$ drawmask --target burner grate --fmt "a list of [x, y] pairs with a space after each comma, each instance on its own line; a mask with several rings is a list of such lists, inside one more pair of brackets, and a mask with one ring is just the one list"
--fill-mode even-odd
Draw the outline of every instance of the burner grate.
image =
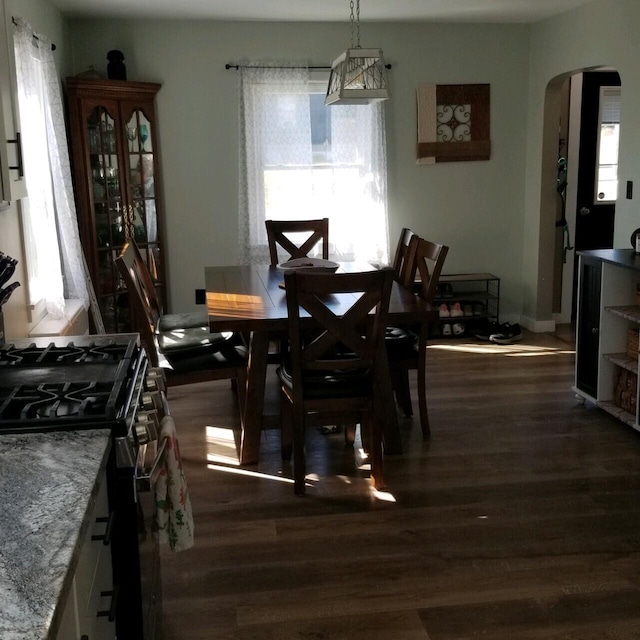
[[83, 420], [92, 419], [112, 419], [116, 416], [111, 401], [113, 384], [90, 382], [83, 383], [47, 383], [35, 385], [20, 385], [11, 390], [7, 397], [0, 399], [0, 420], [36, 421], [41, 420], [47, 421], [63, 419]]
[[23, 366], [28, 364], [73, 363], [117, 362], [125, 358], [131, 357], [131, 345], [114, 343], [108, 344], [100, 344], [92, 343], [88, 345], [77, 345], [72, 342], [65, 345], [50, 344], [45, 347], [39, 347], [34, 344], [24, 347], [17, 347], [10, 345], [0, 351], [0, 366], [5, 365]]

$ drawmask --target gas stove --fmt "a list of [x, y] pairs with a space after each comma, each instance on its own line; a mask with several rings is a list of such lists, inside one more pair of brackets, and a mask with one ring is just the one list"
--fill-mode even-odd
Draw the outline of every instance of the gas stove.
[[124, 436], [129, 429], [126, 420], [136, 384], [144, 374], [146, 359], [137, 334], [124, 334], [112, 336], [92, 336], [45, 338], [15, 341], [0, 348], [0, 433], [35, 432], [103, 427], [114, 428], [117, 436]]
[[[115, 516], [111, 547], [114, 583], [115, 620], [117, 637], [126, 640], [153, 639], [161, 608], [159, 553], [150, 527], [155, 503], [153, 492], [149, 492], [150, 469], [157, 467], [160, 454], [157, 444], [160, 419], [168, 412], [162, 373], [158, 370], [149, 370], [146, 352], [141, 348], [138, 334], [44, 338], [17, 340], [0, 346], [0, 433], [17, 434], [51, 431], [105, 428], [111, 431], [113, 447], [106, 469], [110, 508]], [[158, 458], [150, 464], [148, 453]]]

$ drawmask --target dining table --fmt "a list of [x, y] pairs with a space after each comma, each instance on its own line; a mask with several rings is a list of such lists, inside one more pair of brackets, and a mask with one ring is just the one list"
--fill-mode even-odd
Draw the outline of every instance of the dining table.
[[[242, 430], [240, 452], [240, 464], [249, 465], [258, 463], [261, 429], [279, 424], [279, 417], [265, 414], [264, 405], [270, 341], [286, 337], [288, 329], [288, 318], [284, 277], [284, 271], [277, 267], [266, 265], [234, 266], [205, 266], [206, 304], [211, 332], [236, 331], [249, 336], [249, 350], [246, 395], [241, 417]], [[438, 310], [407, 289], [394, 281], [391, 293], [388, 315], [388, 325], [417, 325], [424, 336], [429, 323], [438, 320]], [[387, 365], [382, 375], [385, 392], [384, 439], [384, 454], [402, 454], [402, 446], [390, 374]], [[342, 315], [353, 304], [353, 294], [333, 295], [331, 310], [337, 315]], [[374, 269], [371, 265], [346, 262], [339, 264], [338, 272], [354, 272]]]

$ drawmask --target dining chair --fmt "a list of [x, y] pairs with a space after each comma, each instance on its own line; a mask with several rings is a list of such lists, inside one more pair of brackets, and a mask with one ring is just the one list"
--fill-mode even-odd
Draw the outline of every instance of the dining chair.
[[[398, 241], [393, 262], [394, 278], [398, 283], [408, 286], [407, 282], [413, 278], [413, 274], [407, 273], [410, 269], [409, 250], [411, 239], [418, 236], [409, 228], [405, 227], [401, 231]], [[416, 338], [415, 334], [403, 327], [395, 326], [387, 326], [385, 333], [385, 342], [390, 356], [396, 355], [404, 351], [412, 353]], [[412, 405], [408, 377], [408, 373], [402, 376], [399, 368], [392, 371], [392, 383], [397, 403], [402, 409], [405, 415], [412, 416]]]
[[[291, 259], [308, 257], [309, 253], [321, 242], [323, 259], [328, 259], [329, 237], [329, 221], [327, 217], [323, 219], [287, 221], [266, 220], [265, 223], [269, 247], [271, 266], [277, 266], [281, 261], [278, 256], [278, 247], [284, 249]], [[282, 353], [286, 351], [287, 338], [283, 336], [270, 342], [268, 359], [271, 364], [280, 364]], [[296, 244], [290, 236], [292, 234], [306, 234], [301, 244]]]
[[[387, 366], [384, 336], [394, 271], [388, 267], [377, 271], [335, 274], [309, 273], [300, 270], [285, 274], [285, 282], [289, 331], [289, 353], [277, 371], [281, 384], [281, 400], [283, 437], [292, 433], [294, 468], [294, 492], [298, 495], [305, 495], [305, 426], [311, 417], [318, 423], [327, 424], [328, 419], [340, 423], [360, 423], [362, 439], [367, 441], [371, 465], [371, 477], [376, 488], [383, 487], [382, 423], [383, 373], [381, 368]], [[339, 316], [331, 310], [338, 296], [350, 302], [348, 310]]]
[[188, 313], [164, 314], [155, 292], [153, 280], [145, 262], [135, 242], [130, 240], [124, 247], [115, 261], [127, 289], [130, 307], [135, 315], [142, 342], [146, 348], [152, 366], [162, 368], [170, 386], [217, 379], [230, 379], [236, 383], [239, 400], [242, 406], [246, 384], [248, 350], [241, 335], [233, 332], [210, 333], [206, 314]]
[[[289, 256], [289, 259], [308, 257], [309, 253], [315, 248], [318, 243], [322, 242], [322, 258], [326, 260], [329, 254], [329, 218], [312, 220], [281, 221], [265, 220], [269, 248], [271, 265], [276, 267], [281, 261], [278, 256], [278, 247], [282, 248]], [[309, 234], [300, 244], [296, 244], [291, 237], [292, 234]]]
[[[423, 437], [428, 439], [430, 432], [426, 395], [426, 359], [428, 335], [428, 323], [422, 323], [419, 327], [406, 328], [402, 327], [392, 328], [398, 333], [393, 340], [388, 337], [391, 328], [387, 328], [387, 336], [385, 340], [392, 382], [397, 401], [406, 417], [413, 415], [409, 381], [409, 370], [417, 370], [417, 383], [420, 421]], [[418, 284], [419, 288], [417, 295], [429, 304], [433, 303], [441, 271], [448, 252], [448, 246], [431, 242], [414, 235], [411, 238], [406, 259], [407, 265], [400, 284], [413, 290]]]
[[396, 250], [392, 266], [394, 271], [394, 277], [398, 283], [399, 282], [406, 278], [406, 270], [409, 264], [408, 260], [407, 260], [411, 238], [416, 234], [410, 229], [405, 227], [401, 231]]

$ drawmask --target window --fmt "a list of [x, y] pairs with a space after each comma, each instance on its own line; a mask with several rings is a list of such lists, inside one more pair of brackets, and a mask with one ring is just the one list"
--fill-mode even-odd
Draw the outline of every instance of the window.
[[74, 204], [59, 78], [56, 71], [50, 42], [43, 36], [35, 36], [31, 27], [21, 19], [15, 19], [14, 42], [18, 112], [21, 125], [24, 165], [28, 197], [20, 201], [30, 304], [34, 322], [45, 312], [56, 318], [65, 317], [65, 297], [79, 299], [88, 307], [88, 296]]
[[241, 260], [246, 263], [268, 262], [269, 258], [264, 220], [269, 219], [282, 220], [330, 218], [330, 257], [342, 261], [387, 261], [386, 162], [383, 104], [327, 107], [324, 103], [329, 74], [309, 78], [307, 69], [263, 67], [245, 67], [241, 69], [241, 147], [240, 222]]
[[596, 176], [596, 191], [594, 200], [596, 203], [615, 202], [617, 198], [618, 182], [618, 155], [620, 132], [620, 111], [621, 91], [620, 87], [600, 87], [600, 108], [598, 128], [598, 138]]

